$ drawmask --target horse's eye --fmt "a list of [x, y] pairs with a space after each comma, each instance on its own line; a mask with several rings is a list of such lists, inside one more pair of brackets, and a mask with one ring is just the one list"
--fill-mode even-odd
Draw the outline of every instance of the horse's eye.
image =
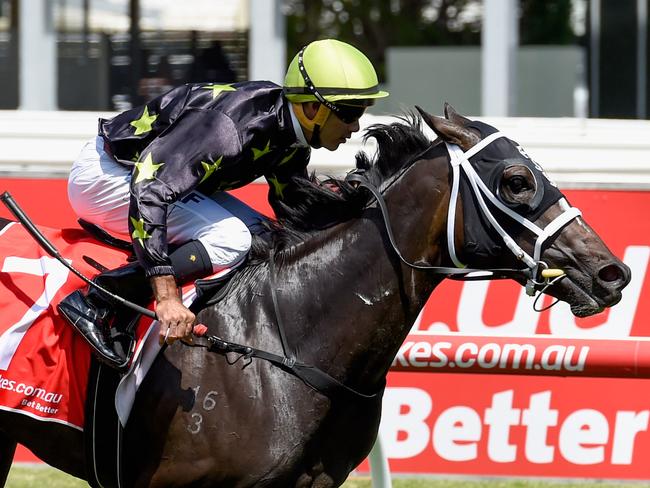
[[513, 194], [517, 194], [529, 189], [527, 182], [525, 178], [521, 176], [516, 175], [508, 180], [508, 186], [510, 190], [511, 190]]

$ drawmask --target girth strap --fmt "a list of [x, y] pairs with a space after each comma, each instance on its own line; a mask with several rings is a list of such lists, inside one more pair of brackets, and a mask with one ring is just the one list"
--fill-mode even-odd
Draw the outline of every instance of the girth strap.
[[285, 332], [284, 324], [280, 310], [276, 287], [276, 269], [274, 257], [274, 249], [269, 250], [269, 272], [270, 280], [269, 285], [271, 292], [273, 306], [282, 347], [286, 361], [295, 362], [293, 351], [290, 350]]

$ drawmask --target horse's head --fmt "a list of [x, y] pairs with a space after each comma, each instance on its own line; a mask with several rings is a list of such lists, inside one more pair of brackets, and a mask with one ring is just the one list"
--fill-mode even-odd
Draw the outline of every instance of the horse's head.
[[[458, 183], [452, 183], [460, 196], [456, 203], [453, 187], [449, 218], [462, 224], [448, 244], [450, 255], [456, 266], [485, 267], [487, 263], [520, 268], [525, 264], [527, 279], [523, 273], [517, 280], [527, 285], [531, 292], [551, 283], [543, 291], [568, 303], [576, 316], [588, 316], [616, 304], [621, 298], [621, 291], [630, 281], [630, 269], [615, 257], [591, 227], [582, 219], [578, 210], [570, 206], [565, 197], [547, 177], [540, 166], [530, 158], [520, 145], [502, 135], [494, 128], [484, 123], [470, 120], [460, 115], [449, 105], [445, 103], [445, 118], [433, 116], [418, 108], [424, 120], [447, 145]], [[454, 218], [455, 210], [462, 200], [462, 218]]]

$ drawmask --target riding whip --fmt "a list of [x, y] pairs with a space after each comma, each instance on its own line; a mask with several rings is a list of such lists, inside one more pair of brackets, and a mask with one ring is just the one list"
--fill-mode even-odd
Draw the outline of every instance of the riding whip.
[[34, 224], [12, 197], [9, 192], [5, 191], [0, 197], [3, 203], [24, 227], [40, 246], [43, 249], [51, 256], [57, 260], [82, 280], [116, 302], [152, 319], [157, 319], [156, 314], [150, 310], [125, 299], [113, 293], [94, 282], [70, 264], [59, 252], [56, 248]]

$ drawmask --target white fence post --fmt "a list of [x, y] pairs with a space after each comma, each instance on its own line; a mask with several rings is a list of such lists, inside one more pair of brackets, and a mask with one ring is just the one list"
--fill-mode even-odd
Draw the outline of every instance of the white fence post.
[[57, 110], [57, 59], [56, 36], [54, 24], [54, 2], [43, 0], [24, 0], [20, 2], [19, 15], [19, 105], [22, 110]]
[[375, 443], [369, 455], [370, 470], [371, 476], [372, 488], [392, 488], [392, 483], [388, 461], [384, 453], [380, 435], [378, 435]]

